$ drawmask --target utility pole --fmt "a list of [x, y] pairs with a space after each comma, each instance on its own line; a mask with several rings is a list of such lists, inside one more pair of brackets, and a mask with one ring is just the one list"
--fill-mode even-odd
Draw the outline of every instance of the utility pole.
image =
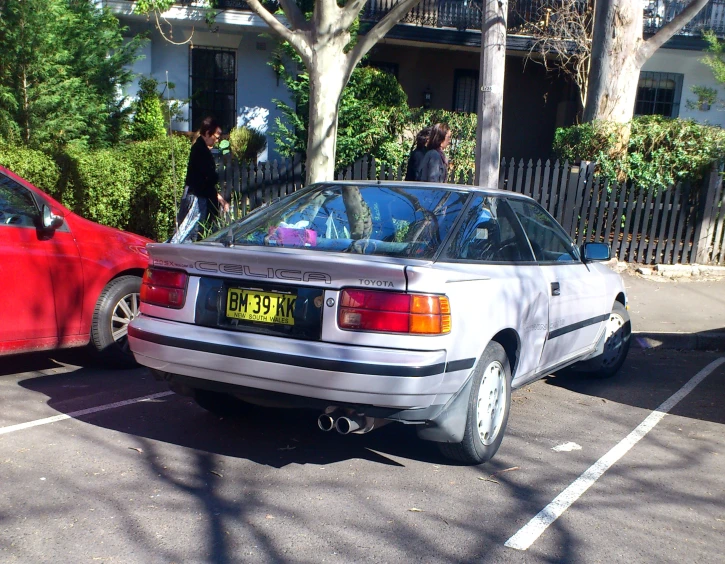
[[482, 0], [482, 19], [479, 96], [476, 155], [476, 185], [487, 188], [498, 187], [501, 146], [501, 134], [507, 29], [508, 0]]

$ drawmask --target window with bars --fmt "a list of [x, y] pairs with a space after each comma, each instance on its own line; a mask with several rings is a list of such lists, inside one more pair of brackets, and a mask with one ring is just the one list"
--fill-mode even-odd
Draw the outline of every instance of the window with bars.
[[453, 110], [460, 112], [476, 113], [477, 109], [478, 87], [479, 72], [475, 70], [469, 70], [457, 69], [454, 74]]
[[678, 117], [682, 86], [684, 75], [677, 73], [666, 73], [644, 71], [640, 73], [634, 115], [662, 115], [668, 117]]
[[225, 133], [236, 125], [236, 59], [234, 51], [222, 50], [199, 47], [191, 47], [190, 77], [191, 93], [191, 120], [192, 130], [197, 130], [204, 118], [208, 116], [212, 116], [217, 119]]

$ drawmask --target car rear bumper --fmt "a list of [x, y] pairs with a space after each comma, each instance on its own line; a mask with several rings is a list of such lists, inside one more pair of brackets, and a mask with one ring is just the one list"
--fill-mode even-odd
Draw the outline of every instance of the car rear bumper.
[[412, 351], [312, 342], [202, 327], [140, 315], [132, 323], [128, 332], [130, 346], [139, 363], [157, 370], [226, 384], [342, 403], [408, 409], [425, 408], [435, 404], [445, 404], [451, 394], [438, 394], [447, 372], [462, 370], [460, 363], [446, 363], [446, 351]]

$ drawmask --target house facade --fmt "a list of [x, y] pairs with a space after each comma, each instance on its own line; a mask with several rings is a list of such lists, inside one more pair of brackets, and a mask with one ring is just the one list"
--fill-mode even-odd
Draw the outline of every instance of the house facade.
[[[167, 79], [176, 85], [169, 97], [186, 101], [184, 121], [173, 124], [178, 130], [193, 130], [206, 115], [215, 115], [227, 129], [236, 125], [247, 125], [269, 132], [279, 114], [273, 99], [289, 101], [288, 92], [269, 64], [278, 43], [268, 28], [241, 0], [218, 0], [215, 22], [211, 27], [205, 23], [205, 10], [190, 0], [179, 1], [160, 19], [133, 14], [134, 1], [110, 0], [103, 1], [133, 33], [147, 32], [151, 38], [133, 71], [165, 83]], [[481, 0], [422, 0], [369, 54], [366, 63], [395, 74], [408, 96], [410, 105], [461, 111], [475, 112], [477, 102], [480, 42]], [[528, 56], [534, 42], [525, 23], [540, 20], [557, 0], [509, 0], [509, 9], [502, 142], [502, 156], [531, 159], [550, 157], [555, 128], [574, 124], [579, 107], [577, 87], [562, 73], [548, 71]], [[725, 100], [725, 90], [715, 81], [709, 68], [702, 63], [704, 44], [702, 30], [711, 29], [725, 37], [725, 0], [712, 0], [695, 19], [648, 61], [641, 72], [635, 113], [689, 118], [719, 126], [725, 125], [725, 112], [721, 103], [702, 104], [692, 89], [701, 86], [715, 89], [718, 100]], [[645, 36], [651, 35], [678, 14], [688, 2], [677, 0], [653, 0], [645, 2]], [[361, 33], [373, 26], [398, 0], [369, 0], [361, 16]], [[276, 158], [271, 138], [268, 150], [260, 159]], [[134, 96], [138, 87], [132, 84], [124, 94]]]

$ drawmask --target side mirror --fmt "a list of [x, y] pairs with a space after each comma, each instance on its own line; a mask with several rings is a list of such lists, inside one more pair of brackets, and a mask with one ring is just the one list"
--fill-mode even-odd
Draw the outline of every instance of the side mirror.
[[611, 259], [611, 250], [609, 245], [605, 243], [595, 243], [585, 243], [581, 249], [581, 254], [585, 262], [594, 261], [606, 261]]
[[53, 230], [60, 228], [64, 222], [64, 216], [55, 214], [48, 205], [43, 205], [42, 214], [42, 224], [44, 229]]

